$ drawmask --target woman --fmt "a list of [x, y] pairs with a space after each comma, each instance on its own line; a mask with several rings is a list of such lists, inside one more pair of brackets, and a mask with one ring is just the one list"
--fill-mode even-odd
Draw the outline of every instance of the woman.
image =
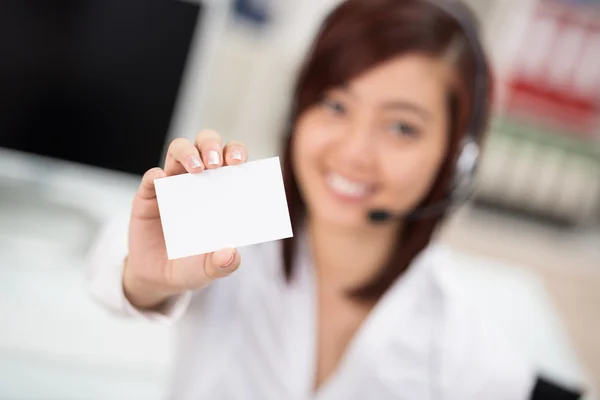
[[400, 215], [409, 215], [413, 210], [442, 202], [447, 197], [460, 147], [475, 105], [487, 110], [488, 104], [474, 104], [475, 57], [458, 23], [435, 4], [421, 0], [348, 0], [328, 15], [299, 75], [283, 161], [284, 177], [295, 238], [237, 249], [225, 249], [209, 254], [168, 262], [153, 184], [155, 178], [243, 163], [248, 156], [245, 146], [237, 141], [223, 145], [217, 132], [202, 131], [193, 143], [179, 138], [171, 143], [163, 170], [155, 167], [145, 174], [133, 203], [129, 225], [129, 242], [121, 248], [111, 240], [116, 231], [108, 231], [93, 253], [90, 274], [92, 293], [110, 309], [121, 314], [177, 322], [178, 350], [171, 395], [172, 399], [503, 399], [528, 399], [536, 379], [532, 369], [472, 317], [448, 275], [449, 252], [429, 241], [443, 216], [426, 219], [393, 218], [376, 225], [366, 217], [371, 209], [386, 208]]

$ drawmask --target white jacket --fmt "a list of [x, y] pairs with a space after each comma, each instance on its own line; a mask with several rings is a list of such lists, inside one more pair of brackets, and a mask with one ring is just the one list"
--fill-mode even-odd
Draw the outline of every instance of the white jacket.
[[315, 376], [316, 342], [315, 284], [310, 254], [306, 239], [301, 235], [296, 277], [290, 286], [283, 281], [279, 242], [274, 242], [239, 248], [242, 258], [241, 268], [230, 277], [215, 282], [207, 288], [179, 296], [160, 313], [140, 312], [127, 301], [122, 292], [122, 263], [127, 251], [127, 221], [120, 221], [107, 228], [92, 252], [88, 273], [88, 280], [92, 296], [108, 309], [117, 314], [175, 324], [177, 335], [175, 367], [169, 397], [175, 400], [197, 399], [224, 400], [236, 399], [277, 400], [371, 400], [405, 399], [424, 400], [527, 400], [537, 379], [534, 368], [511, 349], [501, 338], [481, 324], [461, 297], [448, 267], [452, 261], [451, 250], [439, 245], [430, 245], [378, 303], [354, 337], [336, 372], [315, 394], [312, 389]]

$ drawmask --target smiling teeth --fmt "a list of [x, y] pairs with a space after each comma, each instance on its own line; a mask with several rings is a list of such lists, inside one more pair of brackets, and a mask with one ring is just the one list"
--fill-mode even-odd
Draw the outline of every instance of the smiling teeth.
[[328, 182], [332, 189], [344, 195], [355, 197], [363, 196], [367, 194], [369, 190], [369, 186], [365, 184], [357, 182], [351, 181], [335, 173], [331, 173], [328, 177]]

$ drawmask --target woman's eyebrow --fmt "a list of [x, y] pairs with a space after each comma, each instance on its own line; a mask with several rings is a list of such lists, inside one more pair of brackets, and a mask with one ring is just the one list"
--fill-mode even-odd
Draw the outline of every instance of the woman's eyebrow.
[[[393, 100], [384, 102], [381, 105], [382, 108], [396, 110], [411, 111], [417, 114], [426, 121], [429, 121], [433, 119], [432, 114], [423, 107], [416, 103], [408, 100], [402, 99]], [[352, 88], [345, 84], [339, 86], [337, 90], [349, 95], [352, 97], [357, 98], [360, 96], [353, 92]]]
[[395, 100], [386, 102], [381, 105], [382, 108], [387, 109], [405, 110], [414, 112], [420, 115], [423, 119], [428, 120], [432, 119], [431, 113], [421, 106], [413, 102], [406, 100]]

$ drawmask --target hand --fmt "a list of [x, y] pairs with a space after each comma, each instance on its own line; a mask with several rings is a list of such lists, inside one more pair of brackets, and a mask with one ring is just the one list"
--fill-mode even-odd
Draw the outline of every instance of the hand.
[[[186, 139], [180, 138], [173, 140], [170, 144], [166, 158], [165, 169], [155, 168], [149, 170], [144, 175], [133, 202], [129, 230], [129, 254], [125, 263], [123, 278], [124, 292], [129, 301], [138, 308], [152, 308], [158, 306], [170, 297], [191, 289], [201, 289], [216, 279], [228, 276], [238, 269], [241, 261], [239, 253], [234, 249], [224, 249], [211, 253], [168, 261], [154, 184], [154, 179], [186, 173], [201, 173], [206, 169], [214, 169], [222, 166], [239, 164], [248, 161], [247, 150], [241, 142], [231, 142], [223, 147], [220, 135], [216, 131], [207, 130], [199, 133], [193, 143]], [[197, 229], [211, 229], [201, 226]]]

